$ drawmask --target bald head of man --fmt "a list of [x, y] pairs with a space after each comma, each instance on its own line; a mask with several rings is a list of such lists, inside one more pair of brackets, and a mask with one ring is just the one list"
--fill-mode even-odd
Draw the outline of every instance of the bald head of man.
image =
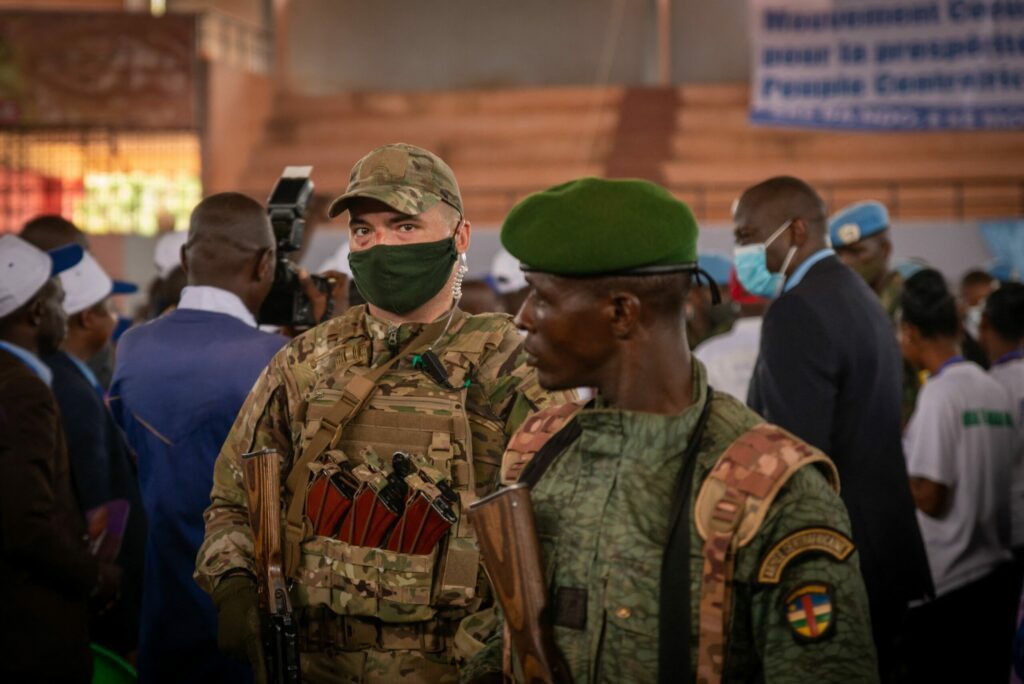
[[187, 285], [216, 287], [236, 294], [253, 314], [257, 314], [273, 283], [275, 259], [275, 242], [272, 229], [264, 207], [253, 199], [239, 193], [228, 192], [212, 195], [199, 203], [191, 214], [188, 240], [182, 248], [182, 264], [187, 276]]
[[806, 182], [790, 176], [777, 176], [746, 189], [736, 203], [733, 213], [735, 242], [738, 246], [771, 242], [766, 248], [766, 264], [770, 272], [779, 273], [786, 266], [784, 276], [788, 276], [806, 259], [828, 245], [826, 207], [818, 193]]

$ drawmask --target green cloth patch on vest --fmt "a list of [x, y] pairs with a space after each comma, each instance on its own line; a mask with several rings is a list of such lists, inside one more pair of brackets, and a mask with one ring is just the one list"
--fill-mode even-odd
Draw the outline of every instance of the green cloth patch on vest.
[[809, 527], [794, 532], [775, 544], [763, 558], [758, 570], [757, 581], [763, 584], [778, 584], [787, 565], [797, 557], [810, 553], [826, 553], [842, 563], [853, 553], [855, 546], [851, 539], [837, 530], [827, 527]]
[[797, 641], [804, 642], [818, 641], [832, 634], [835, 621], [835, 609], [832, 597], [832, 588], [829, 584], [812, 582], [803, 584], [786, 597], [784, 609], [786, 618]]

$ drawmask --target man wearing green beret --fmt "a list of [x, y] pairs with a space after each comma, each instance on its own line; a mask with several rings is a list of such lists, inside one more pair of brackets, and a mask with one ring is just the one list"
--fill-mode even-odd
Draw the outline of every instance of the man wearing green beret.
[[[568, 421], [563, 408], [543, 411], [528, 419], [510, 441], [502, 469], [530, 485], [547, 581], [547, 599], [555, 641], [574, 682], [787, 681], [875, 681], [877, 677], [866, 600], [846, 511], [837, 494], [838, 476], [825, 456], [792, 435], [765, 423], [735, 398], [709, 388], [705, 370], [687, 349], [683, 303], [694, 280], [705, 276], [696, 265], [697, 226], [687, 206], [647, 181], [586, 178], [560, 185], [526, 199], [513, 208], [502, 227], [502, 245], [523, 264], [531, 290], [515, 321], [526, 333], [526, 356], [546, 390], [596, 386], [598, 395]], [[499, 681], [508, 653], [500, 630], [462, 672], [464, 682]]]
[[205, 538], [197, 559], [196, 580], [210, 593], [217, 608], [220, 650], [251, 662], [258, 682], [265, 674], [257, 611], [253, 538], [242, 475], [243, 453], [274, 449], [282, 459], [282, 564], [294, 610], [303, 682], [442, 684], [458, 681], [457, 663], [476, 645], [460, 626], [464, 618], [478, 613], [488, 597], [472, 529], [463, 515], [464, 506], [495, 488], [506, 441], [531, 412], [575, 398], [572, 393], [550, 394], [539, 388], [534, 370], [526, 366], [522, 337], [507, 314], [468, 315], [458, 308], [471, 233], [454, 173], [444, 161], [426, 149], [399, 143], [374, 149], [353, 167], [348, 188], [329, 208], [332, 218], [348, 211], [353, 281], [367, 302], [297, 337], [274, 357], [254, 385], [215, 462], [211, 504], [205, 514]]
[[[689, 208], [660, 187], [644, 181], [585, 178], [528, 197], [510, 211], [501, 232], [502, 244], [522, 263], [532, 289], [515, 322], [527, 332], [525, 349], [543, 387], [552, 390], [588, 385], [597, 388], [596, 398], [567, 419], [564, 407], [535, 413], [510, 440], [502, 475], [517, 474], [530, 488], [547, 585], [546, 600], [555, 643], [574, 682], [877, 681], [865, 591], [834, 469], [823, 453], [764, 421], [734, 398], [710, 389], [703, 366], [688, 351], [682, 305], [697, 274], [697, 226]], [[519, 669], [500, 629], [462, 672], [464, 682], [499, 682], [506, 662]]]

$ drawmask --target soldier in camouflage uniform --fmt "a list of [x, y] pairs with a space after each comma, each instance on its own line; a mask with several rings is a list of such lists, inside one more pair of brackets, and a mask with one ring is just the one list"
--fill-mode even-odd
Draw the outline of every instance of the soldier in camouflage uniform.
[[[827, 222], [832, 245], [840, 259], [848, 266], [859, 274], [878, 295], [885, 310], [893, 322], [894, 330], [898, 330], [903, 278], [898, 271], [890, 270], [892, 246], [889, 236], [889, 217], [885, 206], [876, 201], [865, 201], [849, 205], [834, 214]], [[901, 425], [905, 426], [913, 412], [921, 384], [918, 372], [910, 363], [904, 360], [902, 386]]]
[[[306, 332], [277, 354], [255, 384], [216, 462], [205, 540], [197, 558], [196, 580], [212, 594], [219, 611], [221, 648], [251, 661], [259, 678], [263, 662], [256, 632], [253, 544], [240, 465], [241, 454], [263, 448], [275, 448], [282, 456], [283, 508], [287, 513], [282, 546], [298, 620], [303, 680], [311, 682], [449, 682], [457, 680], [455, 642], [460, 620], [480, 609], [487, 592], [480, 574], [475, 540], [461, 510], [479, 495], [493, 490], [506, 440], [531, 411], [573, 398], [572, 393], [548, 394], [539, 388], [533, 370], [526, 366], [521, 336], [507, 315], [468, 315], [453, 307], [465, 269], [456, 265], [468, 247], [470, 224], [463, 219], [461, 198], [452, 170], [432, 152], [397, 143], [377, 149], [355, 164], [347, 191], [330, 208], [331, 217], [349, 209], [354, 282], [369, 303]], [[372, 463], [387, 473], [394, 452], [407, 452], [454, 490], [457, 521], [429, 554], [400, 553], [360, 546], [315, 533], [303, 509], [310, 477], [346, 464]], [[359, 407], [342, 420], [337, 417], [347, 401]], [[313, 446], [323, 433], [331, 438], [320, 454]]]
[[[514, 208], [502, 228], [502, 243], [523, 265], [533, 288], [516, 320], [527, 332], [525, 347], [542, 386], [551, 389], [584, 385], [598, 387], [598, 394], [561, 432], [549, 422], [567, 416], [564, 407], [542, 411], [529, 419], [510, 442], [503, 467], [504, 477], [530, 482], [547, 583], [554, 637], [575, 682], [736, 682], [877, 681], [877, 672], [866, 594], [833, 466], [823, 454], [761, 419], [733, 397], [710, 390], [703, 365], [689, 354], [680, 314], [694, 271], [697, 226], [688, 208], [661, 188], [645, 182], [583, 179], [529, 197]], [[463, 670], [463, 682], [500, 682], [505, 643], [499, 630]], [[689, 497], [673, 519], [673, 509], [680, 491]], [[558, 446], [545, 453], [540, 442]]]

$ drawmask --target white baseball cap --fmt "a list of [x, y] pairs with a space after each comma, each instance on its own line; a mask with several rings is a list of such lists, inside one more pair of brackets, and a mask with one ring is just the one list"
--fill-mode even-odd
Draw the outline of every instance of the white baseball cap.
[[502, 247], [492, 259], [490, 277], [492, 286], [498, 294], [507, 294], [516, 292], [529, 286], [518, 260]]
[[72, 244], [47, 252], [41, 250], [15, 235], [0, 236], [0, 317], [10, 314], [29, 301], [46, 283], [49, 279], [74, 266], [82, 260], [84, 252], [79, 244]]
[[154, 261], [160, 278], [167, 278], [181, 263], [181, 249], [188, 240], [188, 231], [178, 231], [164, 234], [157, 239], [154, 254]]
[[137, 286], [131, 283], [112, 280], [93, 257], [86, 251], [78, 264], [60, 274], [60, 279], [65, 292], [63, 307], [66, 313], [70, 316], [85, 310], [113, 294], [130, 294], [137, 291]]

